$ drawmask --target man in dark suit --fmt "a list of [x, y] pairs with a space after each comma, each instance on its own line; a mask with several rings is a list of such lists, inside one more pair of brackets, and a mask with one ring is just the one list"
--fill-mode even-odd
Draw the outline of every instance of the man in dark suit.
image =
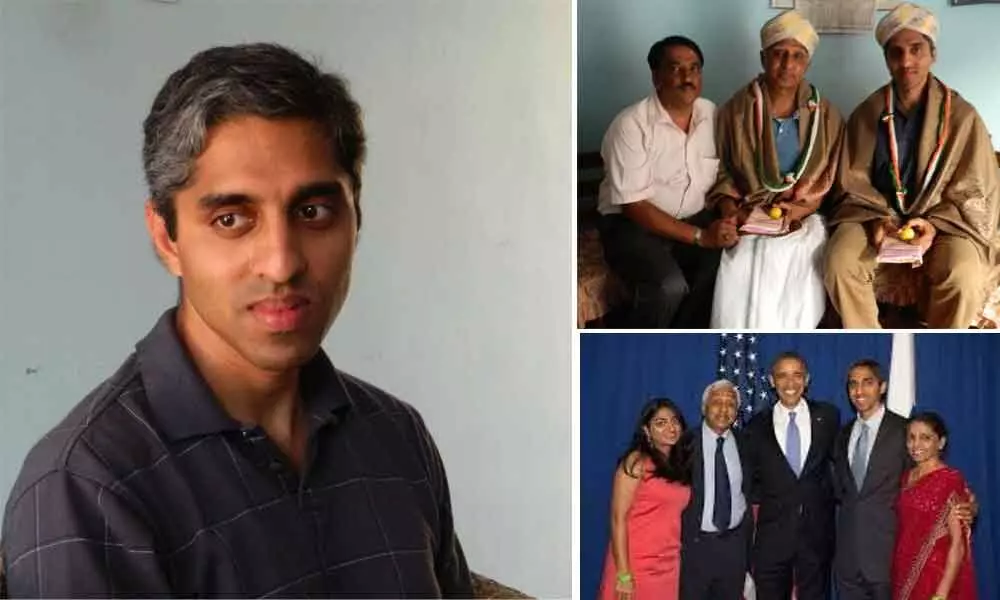
[[844, 426], [837, 437], [834, 448], [834, 485], [840, 508], [837, 525], [837, 543], [835, 571], [840, 600], [891, 600], [890, 574], [897, 524], [894, 507], [900, 488], [901, 476], [913, 465], [906, 449], [906, 419], [888, 410], [884, 405], [887, 385], [878, 362], [868, 359], [856, 361], [848, 370], [847, 393], [858, 417]]
[[779, 355], [772, 364], [769, 380], [779, 400], [773, 408], [759, 412], [747, 426], [743, 445], [751, 492], [751, 504], [760, 504], [751, 559], [758, 598], [773, 600], [789, 599], [794, 585], [798, 600], [828, 599], [830, 595], [830, 569], [834, 548], [835, 498], [833, 492], [831, 459], [833, 444], [839, 429], [839, 410], [831, 404], [806, 400], [803, 396], [810, 381], [805, 360], [795, 352], [786, 352]]
[[691, 498], [681, 517], [682, 528], [680, 596], [682, 600], [737, 600], [741, 598], [748, 565], [748, 554], [752, 531], [752, 518], [744, 491], [745, 481], [739, 436], [731, 428], [737, 416], [740, 402], [739, 391], [729, 380], [717, 380], [705, 389], [702, 400], [703, 426], [688, 431], [682, 442], [691, 455], [693, 476]]

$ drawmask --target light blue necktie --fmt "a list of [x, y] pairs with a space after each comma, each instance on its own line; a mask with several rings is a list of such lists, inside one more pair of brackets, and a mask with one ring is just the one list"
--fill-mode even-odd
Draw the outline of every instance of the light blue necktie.
[[789, 413], [789, 421], [786, 432], [786, 457], [791, 468], [797, 477], [801, 474], [801, 442], [799, 429], [795, 420], [796, 414], [794, 411]]
[[858, 490], [861, 491], [867, 468], [869, 427], [863, 422], [859, 422], [860, 427], [854, 451], [853, 458], [852, 473]]

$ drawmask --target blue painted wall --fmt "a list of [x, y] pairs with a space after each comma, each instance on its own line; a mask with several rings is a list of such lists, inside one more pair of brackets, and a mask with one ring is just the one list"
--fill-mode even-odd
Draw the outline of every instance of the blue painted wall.
[[[683, 34], [693, 39], [702, 47], [706, 60], [703, 96], [721, 104], [759, 71], [759, 30], [762, 24], [780, 11], [769, 8], [769, 0], [578, 0], [578, 150], [598, 150], [604, 132], [617, 112], [652, 91], [646, 57], [650, 44], [669, 34]], [[994, 147], [1000, 148], [1000, 58], [996, 57], [997, 40], [1000, 36], [1000, 5], [949, 6], [949, 0], [923, 0], [922, 4], [936, 13], [941, 23], [938, 60], [933, 72], [974, 104], [993, 134]], [[856, 35], [824, 35], [807, 77], [846, 115], [873, 90], [888, 81], [888, 73], [873, 34]]]

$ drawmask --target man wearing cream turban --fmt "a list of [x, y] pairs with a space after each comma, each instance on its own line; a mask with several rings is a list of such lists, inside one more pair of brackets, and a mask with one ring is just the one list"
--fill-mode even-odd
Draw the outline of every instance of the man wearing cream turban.
[[816, 213], [834, 181], [844, 125], [840, 113], [804, 77], [819, 43], [817, 32], [801, 14], [791, 9], [766, 22], [761, 31], [761, 62], [764, 72], [739, 90], [719, 111], [716, 127], [717, 154], [721, 160], [719, 174], [707, 200], [725, 216], [735, 216], [742, 229], [738, 244], [723, 251], [716, 282], [711, 323], [712, 328], [813, 329], [822, 318], [826, 303], [819, 261], [826, 238], [824, 220]]
[[892, 80], [863, 101], [849, 118], [837, 182], [837, 201], [829, 220], [835, 228], [827, 248], [825, 285], [846, 327], [879, 328], [878, 311], [873, 284], [876, 266], [892, 253], [909, 254], [928, 284], [929, 296], [918, 303], [923, 318], [931, 328], [966, 327], [981, 308], [998, 274], [1000, 199], [997, 164], [987, 128], [971, 104], [929, 72], [935, 60], [939, 23], [929, 10], [904, 2], [879, 22], [875, 33]]

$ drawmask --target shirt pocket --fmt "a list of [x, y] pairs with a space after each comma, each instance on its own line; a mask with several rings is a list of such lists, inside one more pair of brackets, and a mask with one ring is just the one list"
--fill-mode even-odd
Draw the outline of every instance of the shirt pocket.
[[699, 157], [693, 161], [693, 167], [694, 175], [692, 184], [703, 192], [708, 190], [715, 182], [720, 162], [719, 158]]

